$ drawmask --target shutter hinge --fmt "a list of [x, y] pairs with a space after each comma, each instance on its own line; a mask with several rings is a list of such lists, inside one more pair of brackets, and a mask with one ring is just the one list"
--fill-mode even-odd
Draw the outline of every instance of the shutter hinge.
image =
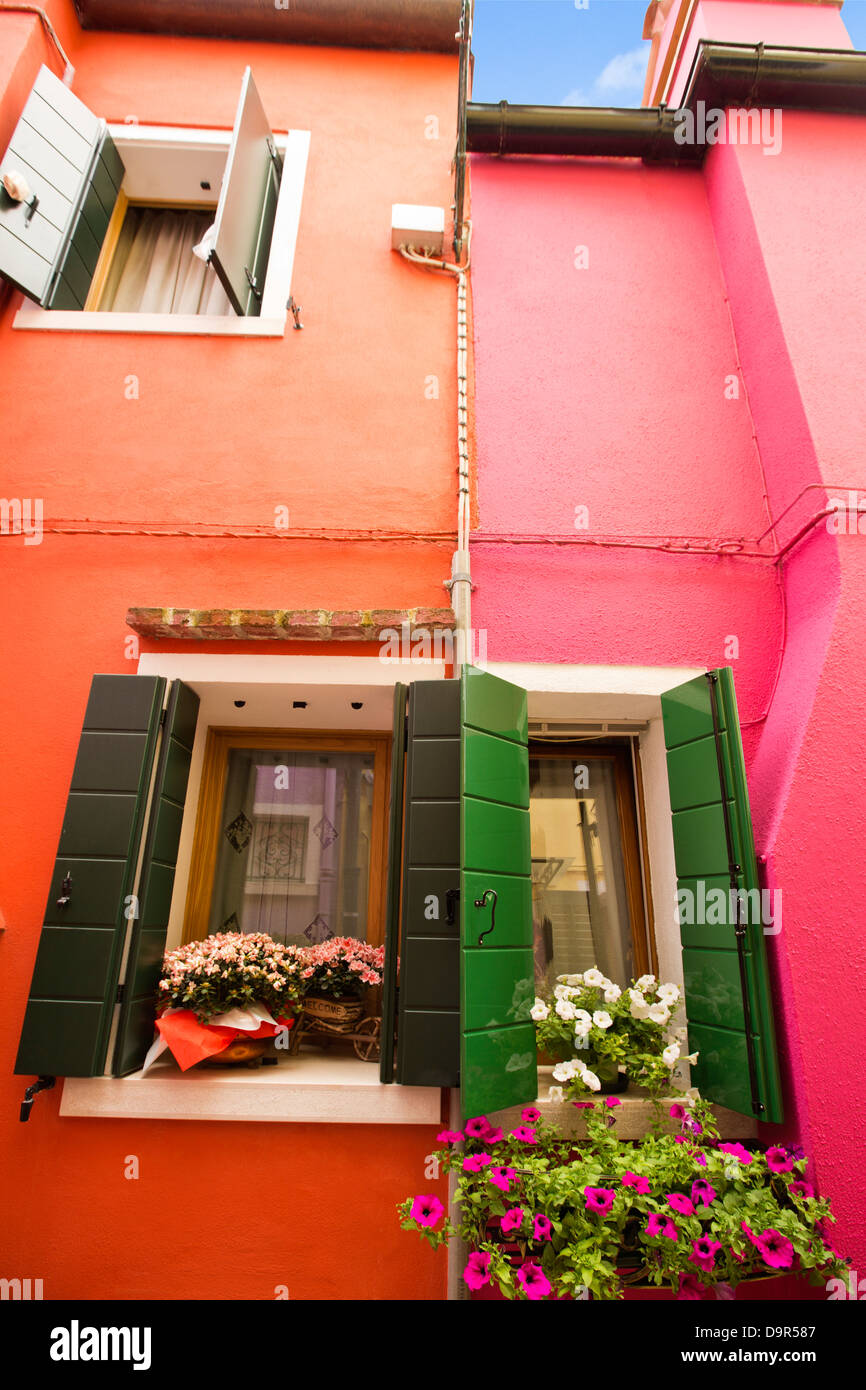
[[29, 1118], [30, 1113], [35, 1097], [40, 1091], [50, 1089], [54, 1087], [56, 1080], [55, 1076], [42, 1075], [30, 1086], [26, 1088], [24, 1100], [21, 1104], [19, 1118], [21, 1122], [26, 1122]]
[[257, 286], [257, 281], [255, 277], [245, 265], [244, 270], [250, 289], [256, 300], [260, 302], [262, 298], [262, 292]]

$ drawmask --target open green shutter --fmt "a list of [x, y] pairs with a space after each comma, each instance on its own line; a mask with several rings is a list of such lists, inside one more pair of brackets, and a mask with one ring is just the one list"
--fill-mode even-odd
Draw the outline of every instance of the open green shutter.
[[782, 1100], [760, 904], [761, 899], [732, 670], [726, 667], [696, 678], [661, 696], [670, 790], [690, 1050], [700, 1052], [691, 1076], [703, 1096], [735, 1111], [773, 1121], [782, 1121]]
[[214, 243], [210, 259], [237, 315], [259, 315], [281, 175], [281, 162], [274, 145], [272, 131], [248, 66], [244, 74], [229, 153], [220, 193], [213, 235]]
[[24, 178], [33, 197], [27, 201], [15, 201], [0, 185], [0, 273], [43, 307], [79, 310], [84, 307], [108, 225], [118, 196], [125, 169], [104, 121], [98, 119], [46, 66], [42, 65], [0, 166], [0, 177], [16, 173]]
[[15, 1069], [16, 1074], [87, 1076], [103, 1073], [127, 924], [126, 911], [134, 883], [166, 682], [160, 677], [99, 675], [93, 678], [63, 823]]
[[537, 1099], [537, 1056], [534, 1025], [529, 1017], [534, 998], [534, 977], [529, 807], [527, 691], [473, 667], [464, 667], [461, 676], [461, 833], [460, 837], [461, 1001], [461, 1101], [464, 1118]]
[[460, 757], [459, 685], [458, 681], [417, 681], [410, 686], [407, 740], [401, 945], [400, 949], [397, 1081], [404, 1084], [449, 1087], [459, 1083], [459, 934], [457, 896], [459, 887]]
[[169, 918], [179, 842], [199, 706], [199, 696], [181, 681], [174, 681], [169, 694], [138, 884], [126, 967], [113, 1069], [115, 1076], [139, 1069], [153, 1038], [156, 996]]
[[387, 1085], [394, 1081], [394, 1033], [396, 1021], [396, 995], [399, 950], [400, 896], [402, 876], [403, 806], [405, 763], [407, 686], [397, 682], [394, 689], [392, 752], [390, 785], [385, 940], [385, 959], [383, 972], [380, 1080]]

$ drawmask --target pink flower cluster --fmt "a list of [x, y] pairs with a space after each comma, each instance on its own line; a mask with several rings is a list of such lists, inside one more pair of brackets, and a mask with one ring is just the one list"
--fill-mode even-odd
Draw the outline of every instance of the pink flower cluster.
[[278, 943], [265, 933], [226, 932], [214, 934], [202, 940], [192, 942], [165, 954], [159, 988], [159, 1007], [190, 1008], [203, 1021], [232, 1007], [242, 1007], [253, 1002], [290, 1009], [301, 989], [300, 978], [302, 955], [297, 948]]
[[334, 937], [316, 946], [302, 949], [300, 953], [303, 961], [302, 978], [309, 982], [307, 988], [337, 995], [344, 993], [357, 993], [363, 985], [377, 986], [382, 983], [385, 953], [384, 945], [377, 947], [353, 938]]

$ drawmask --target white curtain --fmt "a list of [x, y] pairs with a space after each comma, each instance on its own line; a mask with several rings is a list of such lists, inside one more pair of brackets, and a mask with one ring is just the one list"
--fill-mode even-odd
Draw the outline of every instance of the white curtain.
[[127, 213], [104, 291], [98, 306], [99, 310], [160, 313], [226, 315], [234, 312], [214, 270], [195, 256], [192, 251], [212, 222], [213, 212], [149, 208], [130, 208]]

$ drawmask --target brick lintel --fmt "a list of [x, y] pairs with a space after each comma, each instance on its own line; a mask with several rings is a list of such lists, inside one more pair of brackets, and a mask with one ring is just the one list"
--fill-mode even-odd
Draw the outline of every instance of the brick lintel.
[[178, 639], [222, 641], [227, 640], [380, 642], [400, 633], [407, 624], [410, 634], [454, 630], [455, 618], [452, 609], [423, 607], [398, 610], [202, 610], [133, 607], [127, 613], [127, 625], [141, 636], [154, 640]]

